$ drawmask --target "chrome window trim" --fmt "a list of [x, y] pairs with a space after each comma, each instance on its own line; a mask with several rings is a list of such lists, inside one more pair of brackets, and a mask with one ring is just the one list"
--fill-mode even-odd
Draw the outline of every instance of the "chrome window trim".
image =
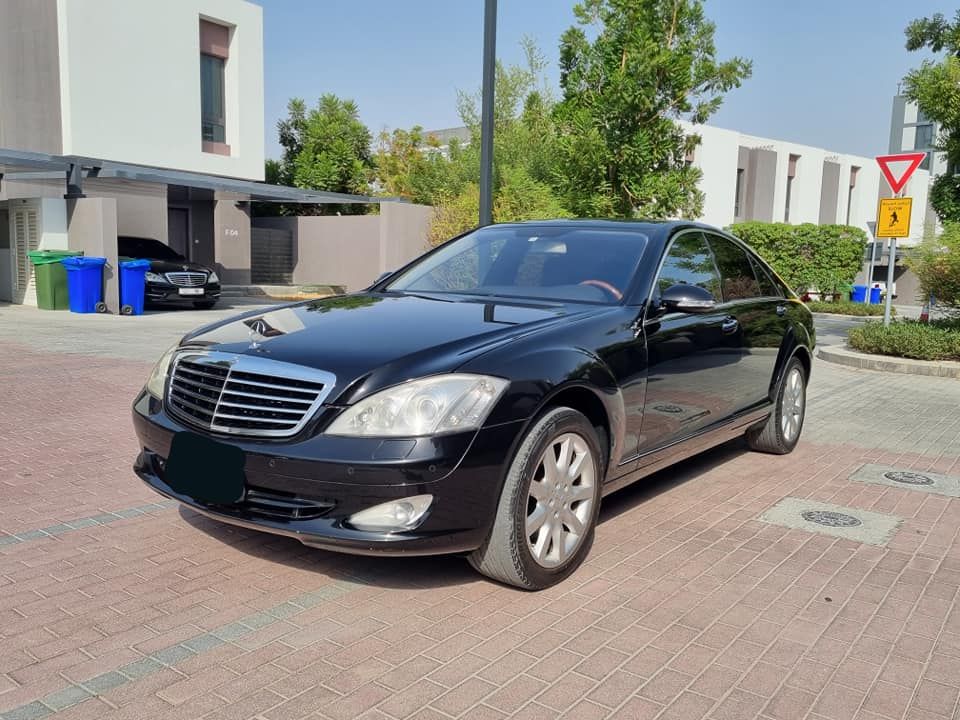
[[[262, 438], [287, 438], [298, 434], [315, 415], [335, 386], [336, 376], [332, 373], [295, 364], [243, 354], [185, 348], [176, 352], [169, 370], [165, 395], [167, 409], [174, 417], [190, 426], [213, 433], [239, 437]], [[292, 428], [255, 430], [220, 425], [216, 423], [222, 397], [233, 371], [251, 373], [320, 384], [324, 385], [315, 399], [304, 412], [301, 420]], [[218, 395], [209, 426], [180, 411], [172, 402], [173, 379], [180, 364], [184, 360], [218, 367], [227, 370], [223, 387]], [[244, 383], [238, 379], [233, 382]], [[307, 389], [300, 392], [312, 392]], [[296, 387], [289, 390], [297, 391]]]

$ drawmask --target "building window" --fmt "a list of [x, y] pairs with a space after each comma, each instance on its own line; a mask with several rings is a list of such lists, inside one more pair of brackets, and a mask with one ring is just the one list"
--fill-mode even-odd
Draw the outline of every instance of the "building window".
[[225, 108], [224, 79], [225, 64], [224, 59], [201, 53], [201, 85], [202, 107], [202, 140], [220, 143], [225, 143]]
[[926, 150], [930, 149], [933, 143], [934, 128], [932, 124], [926, 124], [924, 125], [917, 125], [915, 129], [915, 135], [914, 150]]
[[861, 167], [855, 166], [851, 166], [847, 200], [846, 217], [845, 225], [850, 225], [851, 213], [854, 190], [856, 183], [856, 179]]
[[796, 175], [797, 163], [800, 156], [791, 154], [789, 156], [785, 203], [784, 222], [790, 222], [790, 213], [792, 194], [792, 187], [794, 179]]
[[735, 218], [740, 218], [741, 216], [742, 193], [743, 189], [743, 179], [745, 171], [743, 168], [738, 168], [736, 176], [735, 195], [734, 214]]
[[225, 26], [204, 20], [200, 20], [201, 137], [204, 151], [220, 154], [230, 154], [230, 149], [226, 141], [226, 106], [225, 73], [228, 59], [230, 30]]

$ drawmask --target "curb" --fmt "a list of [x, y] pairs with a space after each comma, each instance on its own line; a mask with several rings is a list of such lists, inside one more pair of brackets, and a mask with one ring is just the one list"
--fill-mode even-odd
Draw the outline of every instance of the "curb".
[[835, 319], [858, 320], [863, 320], [882, 319], [884, 315], [853, 315], [834, 313], [813, 312], [811, 313], [815, 318], [824, 319]]
[[837, 347], [828, 347], [818, 350], [818, 358], [828, 362], [858, 369], [878, 371], [901, 374], [909, 374], [960, 379], [960, 362], [942, 361], [927, 361], [868, 354]]

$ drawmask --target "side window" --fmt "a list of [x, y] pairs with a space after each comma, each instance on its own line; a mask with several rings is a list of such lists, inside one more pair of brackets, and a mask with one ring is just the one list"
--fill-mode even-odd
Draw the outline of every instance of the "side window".
[[745, 250], [729, 240], [718, 236], [710, 236], [710, 242], [722, 280], [722, 294], [724, 302], [754, 298], [761, 296], [760, 288], [750, 260]]
[[668, 288], [677, 284], [686, 284], [699, 286], [709, 291], [719, 300], [719, 278], [710, 249], [700, 232], [683, 233], [675, 239], [669, 250], [662, 267], [656, 288], [661, 293]]
[[757, 278], [759, 283], [761, 294], [767, 297], [782, 297], [782, 293], [773, 280], [771, 276], [761, 263], [755, 258], [751, 256], [751, 261]]

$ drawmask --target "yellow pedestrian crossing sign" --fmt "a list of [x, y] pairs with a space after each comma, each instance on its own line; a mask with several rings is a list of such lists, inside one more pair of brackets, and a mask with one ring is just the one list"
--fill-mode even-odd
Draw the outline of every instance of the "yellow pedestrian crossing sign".
[[912, 198], [904, 197], [902, 198], [885, 198], [880, 200], [876, 227], [875, 238], [909, 238], [912, 203]]

